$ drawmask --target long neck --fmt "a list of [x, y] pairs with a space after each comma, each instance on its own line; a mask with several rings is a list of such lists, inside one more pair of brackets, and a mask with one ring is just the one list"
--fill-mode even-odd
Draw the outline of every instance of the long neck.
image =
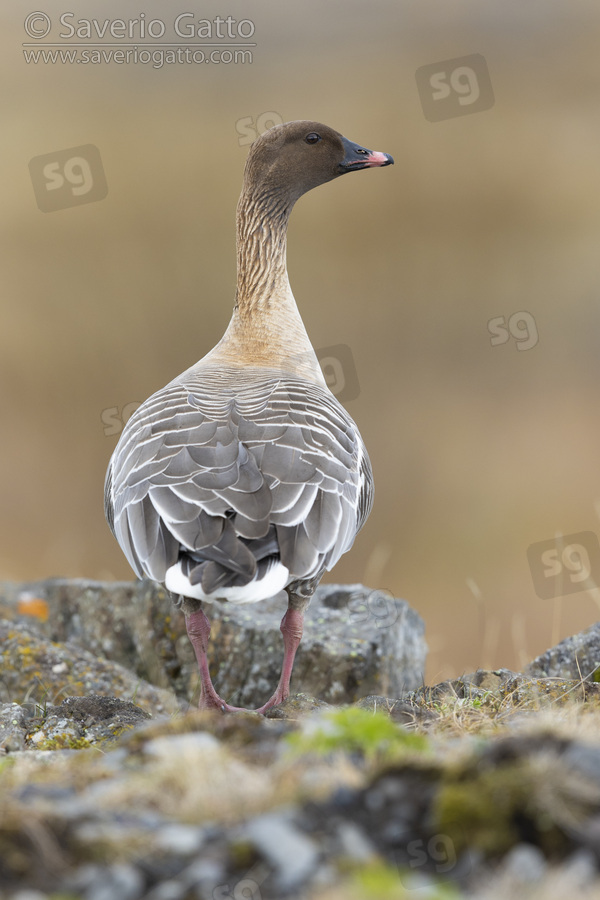
[[237, 275], [236, 310], [242, 319], [263, 316], [276, 305], [280, 297], [291, 293], [288, 280], [286, 258], [287, 228], [292, 206], [276, 195], [271, 197], [253, 194], [245, 185], [238, 203], [236, 218]]
[[245, 184], [237, 206], [237, 280], [236, 301], [231, 321], [221, 341], [203, 362], [217, 359], [229, 363], [277, 368], [324, 384], [320, 367], [301, 318], [288, 279], [286, 257], [287, 226], [293, 202], [279, 195], [254, 191]]

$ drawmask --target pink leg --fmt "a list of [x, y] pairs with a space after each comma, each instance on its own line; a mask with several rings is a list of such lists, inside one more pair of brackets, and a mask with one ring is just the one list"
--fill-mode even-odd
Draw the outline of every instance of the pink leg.
[[238, 711], [243, 708], [230, 706], [218, 695], [212, 683], [208, 666], [207, 651], [211, 627], [208, 619], [202, 610], [198, 611], [186, 616], [186, 624], [187, 632], [195, 652], [198, 664], [201, 681], [201, 693], [199, 703], [199, 709], [218, 709], [222, 711]]
[[282, 703], [289, 695], [290, 690], [289, 685], [295, 657], [303, 632], [303, 612], [297, 609], [288, 608], [282, 620], [280, 627], [283, 636], [284, 646], [284, 659], [280, 679], [274, 694], [265, 704], [256, 711], [263, 714], [269, 709]]

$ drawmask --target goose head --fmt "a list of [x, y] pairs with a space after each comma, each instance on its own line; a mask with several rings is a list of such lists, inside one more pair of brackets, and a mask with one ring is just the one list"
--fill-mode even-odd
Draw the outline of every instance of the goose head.
[[348, 172], [365, 168], [391, 165], [395, 161], [389, 154], [370, 150], [349, 140], [329, 126], [311, 120], [298, 120], [274, 126], [259, 137], [251, 146], [245, 169], [245, 185], [269, 197], [287, 200], [291, 205], [308, 190], [332, 180]]

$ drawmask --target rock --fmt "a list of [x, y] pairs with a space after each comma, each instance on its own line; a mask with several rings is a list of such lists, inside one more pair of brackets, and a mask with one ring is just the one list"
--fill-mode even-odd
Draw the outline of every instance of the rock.
[[25, 733], [27, 728], [26, 715], [25, 711], [18, 703], [12, 703], [8, 704], [0, 704], [0, 753], [19, 751], [25, 749]]
[[372, 843], [362, 829], [360, 829], [353, 821], [341, 821], [337, 827], [336, 836], [339, 843], [339, 851], [342, 858], [346, 858], [351, 861], [354, 865], [358, 862], [367, 863], [374, 860], [376, 856], [376, 852]]
[[530, 709], [538, 709], [544, 707], [566, 705], [575, 701], [587, 701], [594, 698], [600, 698], [600, 684], [578, 680], [569, 680], [558, 678], [534, 678], [516, 674], [512, 679], [507, 680], [501, 689], [501, 695], [510, 699], [511, 704], [521, 710]]
[[155, 839], [155, 848], [160, 852], [184, 857], [196, 855], [205, 842], [205, 834], [203, 829], [193, 826], [174, 823], [161, 829]]
[[600, 747], [580, 742], [573, 742], [564, 752], [562, 759], [569, 769], [579, 772], [584, 778], [590, 781], [595, 781], [600, 789]]
[[[381, 709], [386, 702], [399, 716], [401, 708], [407, 717], [412, 713], [415, 721], [424, 722], [440, 716], [434, 712], [441, 705], [452, 703], [458, 707], [492, 708], [506, 716], [552, 706], [566, 705], [576, 701], [586, 701], [600, 698], [600, 684], [589, 681], [530, 677], [504, 668], [493, 671], [481, 670], [430, 686], [424, 686], [405, 695], [402, 701], [394, 701], [384, 698], [373, 698], [380, 702]], [[404, 703], [403, 707], [398, 707], [397, 703]]]
[[178, 881], [172, 880], [167, 880], [158, 885], [145, 895], [145, 900], [184, 900], [188, 892], [187, 886]]
[[517, 882], [524, 884], [535, 884], [543, 878], [547, 868], [547, 863], [543, 854], [538, 847], [525, 843], [519, 843], [512, 848], [505, 858], [503, 867], [507, 876]]
[[[36, 702], [39, 714], [45, 716], [47, 709], [61, 694], [80, 696], [94, 694], [135, 698], [136, 704], [148, 713], [173, 713], [179, 709], [179, 705], [172, 694], [145, 682], [121, 666], [106, 659], [97, 658], [74, 642], [57, 643], [41, 637], [29, 623], [0, 621], [0, 686], [7, 700]], [[70, 710], [76, 717], [77, 709], [75, 704]]]
[[265, 715], [267, 719], [283, 719], [296, 720], [308, 714], [318, 710], [331, 708], [330, 704], [326, 703], [304, 693], [292, 694], [282, 704], [267, 711]]
[[475, 672], [464, 675], [460, 681], [465, 685], [470, 684], [484, 691], [489, 691], [495, 693], [500, 693], [508, 682], [515, 678], [519, 674], [505, 668], [502, 668], [492, 671], [481, 669], [476, 670]]
[[84, 749], [94, 744], [114, 741], [127, 731], [149, 720], [149, 714], [132, 703], [114, 698], [93, 695], [86, 697], [67, 697], [59, 707], [54, 706], [7, 704], [0, 708], [0, 748], [7, 752], [21, 751], [30, 748], [47, 750]]
[[86, 865], [75, 871], [72, 878], [67, 882], [67, 890], [79, 892], [85, 900], [138, 900], [144, 892], [144, 885], [141, 873], [132, 864], [116, 863], [109, 866], [103, 866], [91, 864]]
[[360, 708], [388, 714], [393, 721], [404, 726], [413, 727], [417, 724], [423, 724], [429, 721], [435, 721], [438, 717], [433, 711], [417, 704], [402, 700], [396, 700], [388, 697], [378, 696], [367, 696], [357, 701], [355, 705]]
[[188, 641], [183, 616], [176, 611], [167, 592], [153, 583], [141, 581], [104, 583], [78, 579], [50, 579], [21, 585], [7, 582], [0, 584], [0, 616], [29, 622], [41, 634], [53, 641], [64, 643], [72, 640], [95, 656], [108, 659], [134, 671], [145, 680], [164, 688], [172, 688], [174, 683], [181, 694], [186, 691], [180, 680], [182, 663], [178, 655], [179, 641], [187, 648]]
[[116, 740], [125, 732], [142, 724], [152, 718], [147, 712], [129, 701], [92, 694], [85, 697], [67, 697], [59, 707], [48, 707], [45, 712], [43, 723], [37, 732], [30, 737], [30, 741], [37, 745], [41, 742], [44, 746], [59, 748], [64, 747], [81, 748], [97, 743]]
[[[0, 613], [14, 619], [28, 616], [38, 632], [55, 641], [74, 641], [91, 653], [119, 663], [155, 685], [173, 690], [181, 697], [191, 698], [199, 683], [195, 656], [186, 634], [184, 617], [173, 605], [168, 594], [153, 582], [109, 583], [58, 579], [24, 585], [0, 584]], [[305, 615], [304, 637], [297, 654], [292, 685], [328, 703], [352, 702], [369, 694], [399, 695], [422, 684], [426, 653], [423, 620], [406, 603], [385, 591], [373, 591], [360, 585], [323, 585], [318, 588]], [[283, 593], [269, 601], [238, 607], [214, 602], [207, 610], [212, 624], [209, 660], [215, 686], [224, 698], [236, 705], [255, 707], [266, 701], [278, 680], [284, 651], [279, 626], [287, 602]]]
[[[240, 756], [245, 762], [268, 766], [272, 765], [279, 756], [283, 737], [295, 729], [295, 722], [287, 718], [268, 718], [253, 712], [242, 712], [226, 715], [210, 710], [199, 711], [192, 709], [184, 716], [148, 723], [122, 740], [121, 748], [129, 751], [150, 753], [157, 757], [173, 755], [168, 748], [173, 747], [179, 753], [193, 748], [195, 742], [201, 751], [209, 752], [224, 747]], [[191, 740], [189, 744], [175, 742], [171, 745], [167, 739], [179, 736], [193, 735], [199, 732], [199, 741]], [[110, 759], [116, 754], [112, 750]]]
[[[377, 852], [394, 866], [410, 869], [427, 848], [432, 838], [438, 831], [432, 819], [432, 807], [437, 791], [440, 774], [435, 766], [400, 766], [389, 767], [372, 779], [366, 787], [358, 791], [343, 791], [334, 795], [329, 806], [329, 815], [338, 820], [350, 820], [367, 835]], [[430, 854], [423, 862], [431, 864], [433, 861]], [[450, 843], [452, 838], [444, 832]]]
[[600, 621], [585, 630], [565, 639], [536, 658], [525, 669], [525, 674], [534, 677], [554, 677], [579, 681], [583, 679], [593, 681], [600, 678]]
[[[225, 888], [224, 880], [226, 876], [224, 864], [217, 860], [199, 858], [192, 863], [179, 876], [178, 881], [185, 887], [187, 897], [190, 889], [195, 890], [194, 897], [219, 898], [218, 888]], [[224, 900], [228, 900], [228, 893], [221, 890], [220, 895]]]
[[542, 730], [502, 737], [473, 747], [472, 752], [447, 766], [439, 756], [396, 762], [378, 772], [364, 788], [335, 795], [329, 803], [329, 817], [349, 819], [366, 834], [379, 854], [395, 866], [432, 874], [445, 875], [459, 881], [474, 871], [477, 861], [505, 858], [513, 879], [533, 883], [545, 869], [547, 859], [565, 858], [576, 849], [587, 849], [600, 859], [600, 775], [596, 746], [567, 739]]
[[196, 732], [155, 738], [144, 745], [144, 753], [160, 760], [167, 760], [179, 757], [183, 757], [187, 754], [196, 754], [216, 756], [219, 751], [220, 743], [213, 735], [203, 732]]
[[[0, 898], [14, 900], [8, 889], [47, 891], [43, 896], [68, 896], [91, 900], [185, 900], [199, 896], [219, 900], [282, 900], [293, 897], [353, 897], [362, 874], [374, 879], [368, 896], [443, 896], [437, 880], [464, 890], [464, 896], [484, 898], [533, 896], [539, 884], [562, 872], [570, 889], [555, 896], [579, 896], [584, 885], [596, 886], [597, 862], [600, 857], [600, 755], [594, 740], [593, 709], [581, 713], [588, 741], [565, 734], [565, 711], [559, 709], [557, 734], [550, 730], [548, 713], [530, 715], [528, 729], [483, 732], [465, 742], [434, 731], [422, 746], [371, 767], [354, 765], [356, 754], [347, 745], [334, 760], [314, 754], [288, 757], [285, 736], [298, 728], [291, 719], [267, 719], [251, 712], [226, 716], [208, 710], [151, 723], [125, 701], [96, 696], [70, 699], [46, 710], [46, 716], [88, 730], [110, 724], [120, 715], [146, 723], [106, 752], [64, 751], [14, 753], [12, 760], [0, 760]], [[9, 704], [5, 720], [31, 726], [31, 707]], [[340, 718], [345, 710], [317, 711], [302, 726], [307, 733], [332, 715]], [[497, 875], [510, 889], [482, 894], [476, 889]], [[397, 702], [402, 716], [414, 707], [407, 701]], [[386, 698], [373, 696], [379, 709]], [[322, 782], [308, 786], [315, 773]]]
[[432, 686], [422, 685], [416, 690], [408, 694], [404, 699], [413, 705], [423, 708], [431, 707], [447, 701], [461, 700], [482, 701], [488, 692], [477, 687], [465, 678], [461, 677], [438, 683]]
[[568, 857], [564, 866], [564, 871], [571, 883], [578, 889], [584, 888], [591, 884], [597, 873], [597, 855], [587, 849], [578, 849]]
[[247, 823], [243, 831], [244, 838], [251, 843], [274, 871], [275, 883], [283, 893], [294, 890], [307, 882], [310, 876], [314, 874], [319, 860], [319, 851], [314, 841], [300, 831], [294, 824], [287, 810], [261, 815]]
[[419, 706], [433, 704], [450, 699], [454, 700], [483, 701], [490, 695], [494, 694], [499, 697], [504, 695], [508, 682], [516, 677], [523, 679], [508, 669], [503, 669], [494, 671], [480, 670], [430, 686], [422, 685], [415, 691], [409, 693], [405, 699]]
[[48, 895], [39, 891], [35, 890], [26, 890], [20, 890], [12, 894], [10, 900], [48, 900]]
[[143, 720], [151, 719], [149, 714], [133, 703], [115, 698], [96, 695], [92, 694], [84, 697], [67, 697], [60, 706], [53, 708], [52, 713], [56, 715], [65, 715], [79, 722], [87, 728], [97, 723], [118, 719], [121, 724], [136, 724]]

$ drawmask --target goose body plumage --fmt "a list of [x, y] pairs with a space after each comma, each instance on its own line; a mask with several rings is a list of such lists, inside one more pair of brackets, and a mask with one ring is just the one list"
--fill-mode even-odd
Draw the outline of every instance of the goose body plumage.
[[[105, 510], [109, 525], [136, 575], [164, 584], [173, 594], [180, 596], [203, 679], [203, 705], [229, 708], [213, 690], [206, 661], [207, 623], [200, 602], [254, 603], [287, 589], [290, 607], [283, 624], [288, 684], [295, 647], [289, 650], [286, 630], [301, 633], [301, 614], [321, 577], [349, 549], [372, 508], [373, 482], [370, 460], [356, 424], [327, 387], [296, 306], [287, 277], [285, 246], [287, 219], [297, 196], [314, 186], [342, 173], [320, 154], [320, 172], [300, 172], [301, 190], [282, 168], [274, 150], [292, 159], [312, 159], [305, 145], [328, 136], [335, 152], [352, 168], [388, 164], [392, 158], [359, 148], [328, 127], [312, 122], [294, 122], [272, 129], [251, 147], [238, 212], [238, 289], [233, 317], [221, 342], [205, 357], [152, 396], [129, 418], [109, 463], [105, 485]], [[262, 710], [284, 698], [289, 689], [283, 673], [278, 690]], [[374, 160], [359, 166], [354, 158], [358, 150]]]
[[273, 370], [249, 371], [243, 368], [219, 368], [199, 365], [152, 396], [129, 420], [111, 462], [107, 484], [107, 508], [113, 516], [114, 533], [136, 575], [163, 583], [173, 592], [198, 600], [224, 599], [236, 603], [254, 602], [272, 596], [293, 580], [318, 578], [348, 550], [372, 506], [373, 486], [370, 460], [355, 424], [327, 387]]

